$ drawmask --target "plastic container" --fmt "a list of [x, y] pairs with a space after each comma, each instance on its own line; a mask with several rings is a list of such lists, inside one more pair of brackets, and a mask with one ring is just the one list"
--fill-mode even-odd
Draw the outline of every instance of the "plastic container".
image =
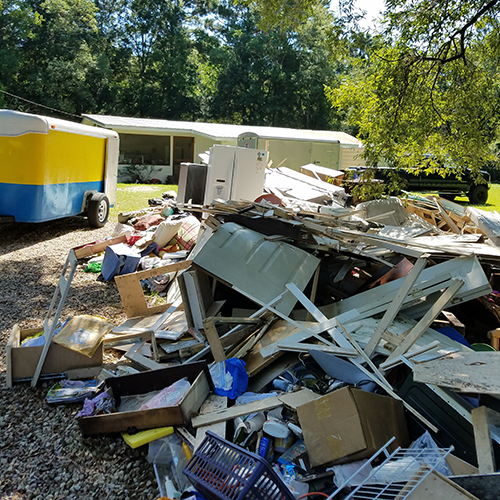
[[184, 470], [185, 474], [201, 494], [209, 500], [294, 500], [293, 494], [265, 459], [219, 437], [208, 430], [205, 438]]

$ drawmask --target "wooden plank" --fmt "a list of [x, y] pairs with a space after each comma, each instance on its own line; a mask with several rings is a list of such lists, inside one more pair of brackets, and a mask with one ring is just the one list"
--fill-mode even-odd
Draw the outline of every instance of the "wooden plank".
[[416, 487], [406, 498], [409, 500], [428, 500], [432, 497], [432, 500], [479, 500], [478, 498], [445, 476], [436, 471], [432, 471], [429, 475], [425, 477], [423, 481], [419, 483]]
[[185, 271], [178, 276], [178, 281], [186, 314], [186, 318], [189, 326], [198, 329], [203, 328], [203, 321], [206, 317], [206, 310], [205, 305], [197, 277], [196, 272]]
[[443, 310], [442, 313], [443, 315], [446, 319], [452, 326], [454, 328], [462, 335], [466, 334], [465, 333], [465, 325], [460, 321], [456, 317], [453, 313], [449, 311]]
[[188, 260], [148, 270], [147, 270], [116, 276], [114, 279], [118, 289], [124, 309], [128, 317], [147, 316], [158, 313], [161, 313], [168, 309], [169, 304], [154, 306], [149, 306], [147, 302], [141, 285], [140, 280], [169, 273], [176, 272], [186, 269], [191, 265], [192, 260]]
[[240, 416], [248, 415], [262, 411], [267, 411], [278, 407], [284, 405], [295, 409], [303, 404], [319, 399], [321, 396], [313, 392], [306, 389], [302, 389], [296, 392], [289, 393], [256, 401], [250, 403], [233, 406], [227, 409], [216, 411], [208, 415], [202, 415], [192, 418], [192, 427], [196, 428], [230, 420]]
[[229, 332], [220, 337], [222, 346], [225, 348], [233, 346], [239, 343], [247, 338], [254, 332], [259, 329], [259, 325], [253, 325], [240, 325], [239, 329], [233, 329]]
[[228, 317], [219, 316], [212, 319], [219, 324], [228, 324], [247, 325], [245, 324], [257, 325], [262, 323], [262, 320], [260, 318]]
[[489, 428], [487, 408], [485, 406], [481, 406], [472, 410], [471, 413], [478, 464], [480, 474], [490, 474], [496, 472], [495, 459]]
[[471, 392], [487, 394], [500, 394], [500, 352], [486, 352], [465, 351], [452, 354], [444, 358], [419, 364], [413, 366], [414, 381], [418, 382], [427, 383], [449, 388], [461, 392]]
[[[424, 346], [416, 348], [408, 352], [405, 356], [407, 359], [411, 359], [416, 356], [429, 351], [439, 346], [440, 342], [436, 340]], [[400, 364], [404, 364], [401, 356], [391, 361], [382, 363], [379, 366], [379, 370], [386, 371]]]
[[235, 344], [232, 349], [227, 356], [229, 358], [241, 358], [245, 356], [255, 345], [262, 337], [265, 333], [271, 324], [274, 320], [274, 318], [270, 318], [262, 327], [257, 327], [253, 333], [248, 336], [248, 338], [238, 344]]
[[430, 326], [434, 320], [441, 312], [458, 292], [460, 288], [464, 285], [464, 280], [454, 279], [452, 283], [442, 294], [432, 307], [427, 312], [424, 316], [411, 331], [404, 340], [394, 351], [386, 361], [390, 361], [407, 352]]
[[213, 355], [215, 363], [216, 362], [224, 361], [226, 358], [223, 346], [222, 346], [220, 338], [214, 322], [214, 318], [206, 318], [203, 322], [203, 328], [208, 341], [210, 346], [210, 349]]
[[343, 280], [350, 269], [354, 262], [354, 258], [347, 258], [347, 259], [342, 266], [333, 280], [333, 283], [337, 283]]
[[[254, 313], [249, 317], [254, 318], [260, 317], [264, 315], [268, 312], [270, 306], [274, 304], [279, 302], [287, 292], [286, 290], [276, 297], [263, 307]], [[192, 358], [191, 361], [194, 361], [200, 359], [208, 353], [210, 352], [210, 348], [208, 345], [206, 348]], [[236, 328], [240, 328], [239, 325], [221, 337], [223, 339], [228, 336], [232, 334]]]
[[373, 354], [381, 339], [383, 334], [395, 318], [402, 306], [408, 294], [413, 287], [420, 274], [426, 265], [429, 254], [425, 254], [420, 258], [419, 258], [409, 273], [405, 278], [401, 287], [392, 301], [365, 348], [364, 351], [368, 357], [372, 357]]
[[126, 235], [122, 235], [98, 243], [94, 242], [84, 245], [72, 248], [77, 259], [81, 259], [85, 257], [89, 257], [93, 255], [101, 252], [105, 250], [107, 246], [108, 246], [120, 243], [124, 243], [128, 240]]
[[170, 316], [174, 313], [181, 304], [181, 299], [177, 299], [173, 304], [170, 304], [167, 310], [161, 314], [156, 314], [148, 317], [130, 318], [120, 325], [114, 328], [110, 334], [105, 338], [105, 342], [114, 342], [128, 338], [132, 338], [135, 336], [139, 336], [144, 339], [149, 338], [152, 347], [154, 360], [158, 362], [159, 356], [156, 338], [156, 333]]

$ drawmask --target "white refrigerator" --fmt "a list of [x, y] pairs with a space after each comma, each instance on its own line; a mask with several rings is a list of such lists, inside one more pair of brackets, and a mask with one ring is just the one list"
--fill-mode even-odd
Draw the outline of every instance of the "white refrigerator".
[[241, 147], [218, 145], [213, 145], [210, 150], [205, 189], [204, 204], [211, 204], [215, 199], [230, 200], [244, 200], [253, 201], [264, 192], [265, 169], [268, 162], [268, 151]]

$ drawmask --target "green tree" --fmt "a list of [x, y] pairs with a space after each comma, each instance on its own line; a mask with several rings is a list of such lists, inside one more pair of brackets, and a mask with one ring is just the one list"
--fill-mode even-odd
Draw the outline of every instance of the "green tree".
[[191, 6], [180, 1], [158, 0], [131, 0], [124, 3], [121, 15], [121, 32], [118, 43], [122, 50], [128, 52], [129, 58], [126, 73], [117, 88], [119, 107], [126, 113], [135, 116], [162, 117], [171, 119], [192, 118], [197, 113], [196, 88], [198, 75], [193, 54], [193, 43], [190, 37], [190, 33], [186, 26], [192, 13]]
[[[42, 20], [39, 14], [31, 9], [25, 2], [21, 2], [9, 0], [0, 0], [0, 89], [8, 90], [20, 67], [24, 59], [24, 55], [21, 49], [24, 44], [34, 36], [34, 31], [40, 24]], [[1, 94], [0, 101], [0, 106], [6, 106], [8, 98]]]
[[241, 7], [226, 11], [217, 29], [223, 42], [211, 49], [209, 56], [209, 67], [215, 80], [209, 95], [208, 113], [211, 118], [220, 121], [249, 124], [321, 129], [338, 126], [336, 115], [325, 98], [324, 86], [334, 80], [336, 72], [332, 60], [330, 40], [332, 36], [332, 16], [324, 6], [318, 6], [313, 16], [294, 31], [283, 31], [279, 29], [263, 29], [259, 27], [260, 13], [257, 8]]
[[[8, 25], [14, 26], [11, 42], [16, 48], [15, 62], [5, 76], [5, 88], [15, 94], [40, 104], [74, 114], [83, 112], [92, 107], [93, 101], [92, 93], [86, 81], [88, 73], [95, 65], [95, 59], [91, 50], [97, 30], [95, 18], [96, 8], [91, 0], [46, 0], [42, 2], [36, 0], [19, 4], [15, 10], [7, 11]], [[12, 101], [14, 108], [34, 112], [41, 112], [40, 107], [21, 101]]]
[[500, 2], [496, 0], [485, 2], [478, 0], [387, 0], [383, 33], [376, 40], [368, 61], [358, 60], [340, 84], [327, 90], [333, 105], [345, 112], [348, 122], [359, 129], [359, 133], [365, 144], [366, 160], [373, 165], [383, 160], [401, 167], [418, 166], [429, 171], [468, 166], [476, 171], [495, 160], [498, 126], [498, 101], [499, 95], [498, 62], [500, 54], [500, 41], [497, 27]]

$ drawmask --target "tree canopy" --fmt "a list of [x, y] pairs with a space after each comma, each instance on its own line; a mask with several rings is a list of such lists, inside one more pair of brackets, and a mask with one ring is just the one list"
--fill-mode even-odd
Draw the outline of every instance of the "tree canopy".
[[365, 143], [367, 161], [374, 164], [383, 161], [405, 167], [418, 165], [427, 169], [468, 166], [476, 170], [496, 160], [498, 133], [498, 111], [499, 83], [497, 67], [500, 46], [497, 26], [500, 4], [498, 0], [487, 2], [476, 0], [387, 0], [382, 29], [375, 37], [368, 61], [358, 59], [339, 85], [328, 88], [328, 94], [334, 106], [346, 112], [346, 120], [357, 128]]

